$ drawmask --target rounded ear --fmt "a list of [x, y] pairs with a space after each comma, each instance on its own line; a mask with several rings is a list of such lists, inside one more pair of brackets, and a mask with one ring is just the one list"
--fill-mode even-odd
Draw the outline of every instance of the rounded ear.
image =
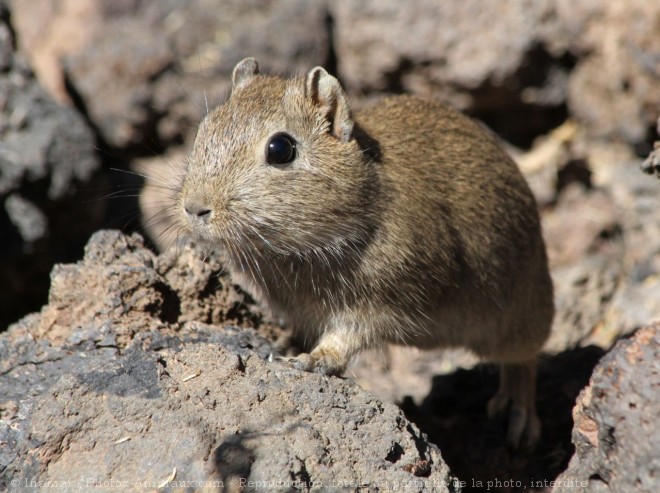
[[232, 74], [232, 85], [234, 89], [247, 85], [252, 77], [259, 73], [258, 63], [256, 59], [252, 57], [242, 59], [234, 68]]
[[338, 80], [321, 67], [315, 67], [307, 75], [305, 87], [307, 96], [324, 111], [331, 125], [332, 134], [339, 140], [344, 143], [350, 140], [354, 125], [354, 121], [352, 117], [348, 100], [345, 93]]

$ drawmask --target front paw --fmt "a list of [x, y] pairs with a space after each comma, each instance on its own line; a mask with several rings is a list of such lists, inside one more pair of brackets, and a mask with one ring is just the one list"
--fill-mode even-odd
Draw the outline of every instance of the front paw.
[[303, 353], [295, 357], [287, 357], [277, 358], [277, 360], [283, 362], [296, 369], [308, 372], [317, 372], [326, 375], [340, 375], [344, 372], [346, 365], [338, 356], [332, 352], [315, 350], [311, 353]]

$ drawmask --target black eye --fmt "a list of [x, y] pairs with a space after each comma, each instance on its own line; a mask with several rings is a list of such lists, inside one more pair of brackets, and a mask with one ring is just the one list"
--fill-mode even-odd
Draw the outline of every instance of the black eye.
[[279, 133], [272, 136], [267, 145], [266, 152], [266, 161], [272, 165], [283, 165], [292, 162], [296, 156], [296, 143], [292, 136], [285, 133]]

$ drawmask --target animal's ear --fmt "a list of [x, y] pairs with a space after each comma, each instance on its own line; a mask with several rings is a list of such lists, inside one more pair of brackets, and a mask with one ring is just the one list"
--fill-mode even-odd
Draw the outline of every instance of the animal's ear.
[[307, 75], [305, 87], [306, 91], [306, 96], [311, 98], [325, 112], [327, 117], [330, 122], [332, 134], [339, 140], [344, 143], [350, 140], [354, 125], [354, 121], [352, 117], [348, 100], [345, 93], [338, 80], [321, 67], [314, 67]]
[[242, 59], [234, 68], [232, 74], [232, 81], [233, 89], [235, 90], [248, 84], [249, 82], [259, 71], [257, 60], [252, 57]]

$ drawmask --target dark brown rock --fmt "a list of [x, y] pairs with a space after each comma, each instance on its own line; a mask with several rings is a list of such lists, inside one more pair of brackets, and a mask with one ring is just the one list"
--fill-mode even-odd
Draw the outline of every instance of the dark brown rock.
[[569, 45], [586, 20], [579, 6], [572, 11], [571, 23], [560, 22], [556, 2], [546, 0], [531, 3], [519, 0], [491, 3], [474, 0], [459, 2], [437, 2], [424, 0], [407, 3], [404, 9], [399, 2], [370, 0], [365, 2], [342, 1], [332, 3], [331, 8], [336, 24], [336, 46], [339, 74], [351, 90], [358, 93], [378, 91], [411, 92], [438, 97], [481, 118], [506, 138], [520, 145], [529, 145], [534, 137], [561, 123], [565, 117], [568, 76], [574, 62]]
[[586, 126], [591, 134], [603, 138], [617, 138], [633, 144], [644, 143], [660, 109], [660, 92], [658, 60], [660, 4], [643, 0], [626, 3], [615, 2], [546, 0], [532, 2], [514, 0], [486, 3], [475, 0], [459, 2], [436, 2], [429, 0], [409, 1], [404, 8], [396, 0], [343, 1], [330, 3], [336, 27], [336, 49], [339, 73], [349, 88], [357, 93], [378, 91], [411, 92], [434, 95], [478, 116], [508, 139], [519, 144], [529, 145], [534, 137], [561, 123], [569, 113]]
[[7, 71], [11, 66], [13, 56], [15, 40], [9, 23], [10, 19], [10, 14], [9, 9], [3, 0], [0, 4], [0, 71]]
[[575, 2], [509, 0], [487, 4], [474, 0], [454, 3], [419, 0], [407, 3], [404, 9], [397, 1], [327, 1], [280, 0], [269, 3], [208, 0], [58, 2], [54, 0], [11, 1], [21, 46], [30, 56], [45, 84], [63, 101], [77, 98], [106, 140], [116, 147], [139, 146], [143, 139], [156, 139], [165, 145], [183, 139], [205, 111], [205, 99], [212, 105], [223, 97], [232, 66], [244, 56], [255, 56], [270, 70], [289, 73], [319, 64], [336, 65], [343, 81], [354, 94], [403, 91], [434, 95], [481, 118], [509, 140], [525, 146], [572, 115], [599, 138], [614, 138], [642, 147], [649, 144], [650, 133], [660, 108], [657, 59], [660, 36], [657, 26], [660, 10], [658, 3], [639, 0], [623, 4], [583, 0]]
[[264, 67], [277, 72], [290, 72], [329, 62], [329, 44], [324, 1], [280, 0], [273, 2], [158, 0], [114, 2], [94, 0], [83, 6], [73, 2], [62, 6], [57, 0], [36, 0], [29, 5], [21, 1], [12, 2], [20, 43], [37, 65], [37, 70], [63, 99], [73, 95], [95, 124], [103, 139], [113, 147], [130, 148], [141, 154], [150, 155], [157, 142], [164, 145], [183, 140], [201, 119], [208, 106], [215, 105], [227, 92], [231, 71], [236, 62], [246, 56], [259, 56]]
[[[96, 173], [100, 165], [94, 152], [94, 137], [82, 118], [70, 108], [59, 105], [50, 98], [34, 77], [24, 58], [14, 51], [13, 31], [5, 5], [0, 3], [0, 258], [0, 283], [3, 293], [0, 299], [0, 331], [26, 312], [37, 309], [45, 302], [48, 286], [48, 272], [55, 261], [70, 261], [78, 257], [89, 234], [99, 227], [104, 211], [104, 203], [100, 201], [90, 201], [89, 189], [99, 187], [100, 182]], [[79, 207], [82, 202], [87, 202], [86, 207]]]
[[[30, 486], [30, 481], [73, 482], [82, 488], [131, 489], [164, 487], [199, 490], [222, 483], [229, 491], [241, 491], [242, 482], [282, 490], [320, 488], [333, 492], [360, 487], [372, 490], [402, 488], [411, 491], [449, 491], [453, 480], [438, 451], [395, 405], [381, 402], [349, 380], [301, 372], [266, 360], [276, 350], [252, 328], [238, 329], [229, 315], [236, 312], [230, 286], [220, 276], [210, 290], [205, 284], [217, 275], [215, 262], [205, 263], [185, 249], [180, 262], [172, 257], [157, 257], [143, 247], [140, 237], [105, 231], [92, 236], [83, 260], [75, 265], [59, 265], [53, 272], [50, 302], [40, 313], [27, 317], [0, 336], [0, 488], [17, 490]], [[215, 325], [184, 320], [192, 314], [204, 314]], [[212, 296], [215, 311], [208, 314], [201, 299]], [[254, 321], [260, 316], [245, 305], [241, 312]]]
[[[124, 349], [140, 334], [157, 330], [160, 336], [176, 334], [186, 323], [209, 324], [229, 323], [236, 327], [263, 327], [264, 332], [270, 335], [284, 332], [268, 322], [262, 324], [263, 316], [249, 297], [237, 290], [228, 280], [215, 254], [209, 253], [204, 255], [186, 246], [158, 257], [144, 246], [142, 239], [137, 234], [129, 237], [118, 232], [102, 231], [93, 235], [85, 249], [85, 257], [77, 264], [58, 264], [52, 269], [49, 302], [40, 313], [29, 318], [29, 333], [54, 345], [61, 345], [70, 339], [82, 340], [85, 336], [76, 333], [79, 328], [100, 332], [92, 337], [112, 338], [112, 344]], [[27, 326], [20, 322], [13, 331], [28, 331]]]
[[581, 392], [574, 413], [573, 442], [576, 448], [576, 452], [567, 470], [558, 477], [554, 492], [581, 492], [619, 491], [656, 492], [660, 487], [660, 462], [658, 458], [658, 448], [660, 444], [660, 431], [657, 426], [657, 418], [660, 414], [660, 325], [656, 324], [637, 331], [632, 338], [620, 341], [611, 352], [604, 357], [594, 371], [589, 386]]

